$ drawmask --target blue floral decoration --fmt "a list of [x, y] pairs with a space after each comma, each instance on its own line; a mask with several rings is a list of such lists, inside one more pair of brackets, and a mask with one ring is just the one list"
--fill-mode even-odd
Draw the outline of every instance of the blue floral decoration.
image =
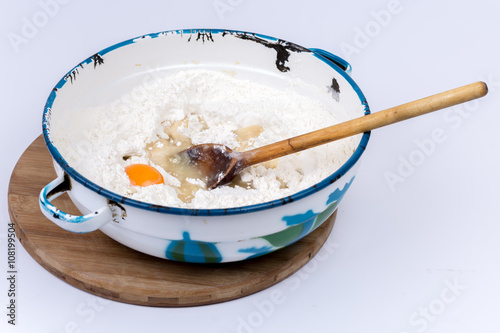
[[255, 247], [254, 245], [254, 247], [242, 249], [241, 249], [237, 252], [253, 254], [246, 258], [247, 259], [255, 258], [273, 251], [277, 249], [276, 248], [269, 246]]
[[326, 208], [322, 212], [318, 213], [312, 212], [314, 211], [310, 209], [304, 213], [289, 216], [285, 216], [281, 219], [286, 223], [287, 226], [304, 226], [297, 239], [297, 240], [301, 238], [306, 235], [312, 231], [327, 219], [335, 210], [347, 191], [351, 185], [355, 177], [353, 176], [349, 182], [341, 189], [337, 189], [329, 195], [326, 204]]
[[171, 260], [195, 263], [218, 263], [222, 261], [222, 256], [214, 243], [195, 241], [191, 240], [189, 232], [183, 232], [183, 239], [178, 241], [171, 241], [166, 250], [165, 254], [166, 258]]

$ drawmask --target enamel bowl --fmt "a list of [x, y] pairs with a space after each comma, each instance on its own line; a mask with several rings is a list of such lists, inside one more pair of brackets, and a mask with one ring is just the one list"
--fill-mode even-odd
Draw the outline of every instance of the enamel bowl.
[[[43, 133], [46, 145], [52, 156], [58, 177], [42, 189], [39, 198], [41, 210], [48, 219], [70, 232], [83, 233], [99, 230], [124, 245], [150, 255], [180, 261], [198, 263], [217, 263], [243, 260], [263, 255], [292, 244], [307, 235], [324, 222], [335, 210], [352, 183], [369, 138], [369, 133], [357, 136], [355, 152], [337, 171], [313, 186], [288, 197], [260, 204], [222, 209], [187, 209], [155, 205], [130, 199], [101, 187], [86, 178], [70, 165], [60, 153], [53, 140], [57, 135], [57, 128], [51, 124], [60, 122], [81, 108], [109, 103], [134, 87], [150, 79], [151, 73], [167, 75], [186, 69], [202, 68], [218, 71], [230, 71], [241, 77], [280, 86], [289, 80], [297, 78], [320, 89], [327, 90], [332, 103], [337, 100], [346, 110], [346, 115], [336, 115], [343, 120], [359, 117], [369, 113], [369, 107], [361, 91], [348, 74], [351, 67], [346, 61], [324, 50], [307, 48], [282, 40], [258, 34], [237, 31], [197, 29], [169, 31], [147, 35], [125, 41], [104, 49], [78, 64], [59, 81], [48, 98], [43, 115]], [[64, 213], [50, 202], [66, 191], [83, 215], [77, 216]]]

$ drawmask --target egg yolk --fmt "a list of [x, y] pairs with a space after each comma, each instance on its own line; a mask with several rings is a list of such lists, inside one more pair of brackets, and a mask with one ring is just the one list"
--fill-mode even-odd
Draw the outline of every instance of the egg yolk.
[[143, 164], [133, 164], [125, 167], [125, 171], [129, 178], [132, 185], [144, 187], [146, 186], [160, 184], [164, 184], [164, 179], [160, 172], [155, 168], [149, 165]]

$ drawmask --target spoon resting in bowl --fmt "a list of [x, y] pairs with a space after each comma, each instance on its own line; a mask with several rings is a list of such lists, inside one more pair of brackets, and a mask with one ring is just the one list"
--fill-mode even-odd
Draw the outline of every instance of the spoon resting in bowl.
[[489, 90], [484, 82], [477, 82], [437, 94], [371, 114], [298, 136], [247, 151], [237, 152], [224, 145], [211, 143], [195, 145], [179, 153], [181, 163], [194, 170], [205, 179], [208, 190], [228, 183], [246, 167], [274, 159], [344, 138], [365, 132], [455, 105], [485, 96]]

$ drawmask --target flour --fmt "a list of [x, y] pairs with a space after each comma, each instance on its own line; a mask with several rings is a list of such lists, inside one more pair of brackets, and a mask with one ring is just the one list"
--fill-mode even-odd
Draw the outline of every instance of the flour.
[[[112, 104], [80, 110], [63, 124], [54, 122], [54, 142], [69, 164], [90, 180], [109, 190], [137, 200], [160, 205], [191, 208], [224, 208], [256, 204], [288, 196], [314, 185], [334, 172], [351, 156], [355, 148], [355, 139], [349, 138], [247, 168], [241, 174], [240, 182], [247, 185], [224, 186], [209, 191], [202, 189], [196, 191], [188, 203], [179, 198], [180, 181], [151, 159], [151, 151], [164, 151], [185, 145], [187, 139], [191, 144], [210, 143], [219, 143], [238, 151], [251, 149], [338, 123], [334, 115], [343, 109], [335, 100], [327, 107], [316, 99], [300, 95], [292, 89], [280, 89], [234, 77], [227, 73], [204, 70], [189, 70], [137, 87]], [[162, 174], [166, 184], [143, 187], [132, 186], [124, 170], [126, 166], [135, 163], [154, 165]], [[292, 83], [295, 89], [302, 84], [296, 80]], [[329, 94], [326, 86], [323, 93]], [[194, 185], [199, 180], [191, 179]]]

